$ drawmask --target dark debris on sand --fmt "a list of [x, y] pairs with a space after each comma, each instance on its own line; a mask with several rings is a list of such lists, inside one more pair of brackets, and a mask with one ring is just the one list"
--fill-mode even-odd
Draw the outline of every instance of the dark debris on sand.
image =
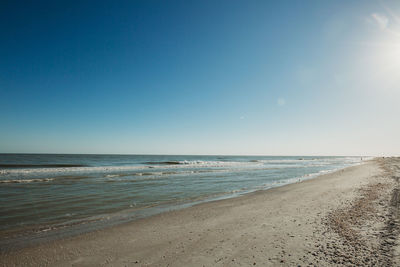
[[393, 158], [380, 161], [381, 166], [385, 171], [383, 176], [375, 177], [376, 182], [360, 190], [358, 198], [345, 207], [336, 210], [332, 212], [326, 217], [322, 219], [325, 230], [322, 234], [325, 238], [316, 245], [316, 251], [314, 257], [332, 265], [357, 266], [396, 266], [397, 264], [394, 259], [394, 252], [397, 245], [397, 240], [400, 233], [400, 180], [400, 159]]

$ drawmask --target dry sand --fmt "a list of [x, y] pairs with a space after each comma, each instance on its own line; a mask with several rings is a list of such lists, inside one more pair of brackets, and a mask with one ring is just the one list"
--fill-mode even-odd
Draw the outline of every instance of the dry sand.
[[369, 265], [394, 266], [399, 264], [400, 250], [398, 244], [399, 227], [400, 173], [400, 159], [396, 158], [374, 159], [363, 165], [352, 167], [330, 174], [324, 175], [314, 179], [230, 199], [211, 202], [178, 211], [169, 212], [103, 230], [22, 249], [6, 252], [1, 255], [0, 264], [5, 266], [143, 266], [292, 266]]

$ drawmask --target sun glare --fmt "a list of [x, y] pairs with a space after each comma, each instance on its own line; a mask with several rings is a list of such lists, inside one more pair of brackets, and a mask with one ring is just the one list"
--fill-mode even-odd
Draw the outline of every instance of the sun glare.
[[361, 68], [367, 70], [365, 79], [373, 81], [378, 84], [383, 85], [379, 88], [387, 87], [385, 88], [395, 88], [395, 83], [399, 82], [400, 76], [400, 21], [398, 17], [388, 9], [386, 14], [381, 14], [375, 13], [371, 14], [370, 19], [377, 29], [378, 33], [374, 38], [375, 39], [365, 43], [367, 47], [365, 55], [368, 59], [365, 66]]

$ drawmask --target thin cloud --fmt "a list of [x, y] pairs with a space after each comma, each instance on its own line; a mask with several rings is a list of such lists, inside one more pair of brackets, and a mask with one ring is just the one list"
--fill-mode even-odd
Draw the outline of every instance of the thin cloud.
[[385, 9], [387, 13], [391, 16], [391, 20], [392, 18], [396, 23], [400, 24], [400, 17], [396, 15], [393, 11], [384, 4], [382, 3], [383, 8]]
[[381, 30], [385, 30], [388, 27], [389, 19], [384, 15], [376, 13], [372, 13], [371, 16], [380, 28]]

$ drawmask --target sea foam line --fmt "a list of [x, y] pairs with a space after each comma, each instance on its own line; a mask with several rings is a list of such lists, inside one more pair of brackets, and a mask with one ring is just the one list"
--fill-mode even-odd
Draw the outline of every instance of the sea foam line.
[[35, 168], [13, 169], [0, 170], [0, 176], [11, 175], [18, 175], [16, 174], [24, 175], [46, 173], [108, 173], [124, 171], [130, 171], [139, 170], [160, 168], [165, 169], [188, 168], [199, 167], [221, 167], [236, 166], [249, 165], [249, 162], [234, 162], [212, 161], [183, 161], [178, 164], [164, 165], [155, 163], [151, 166], [140, 165], [142, 166], [108, 166], [86, 167], [80, 167], [58, 168]]
[[24, 183], [41, 182], [49, 182], [54, 180], [54, 178], [45, 178], [41, 179], [14, 179], [4, 180], [0, 180], [0, 183]]

